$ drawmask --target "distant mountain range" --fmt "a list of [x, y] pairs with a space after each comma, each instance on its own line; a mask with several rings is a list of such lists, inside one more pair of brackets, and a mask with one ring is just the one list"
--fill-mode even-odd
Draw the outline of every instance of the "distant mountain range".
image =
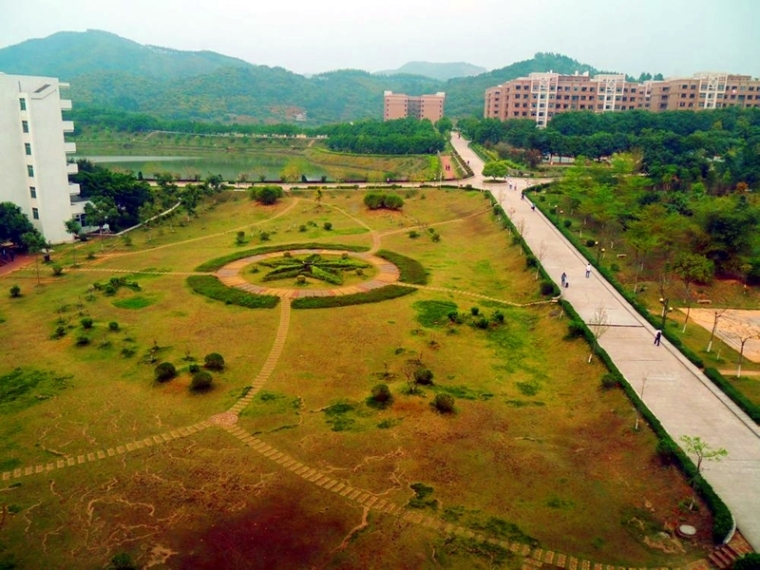
[[147, 113], [166, 119], [185, 119], [230, 122], [283, 122], [305, 117], [310, 125], [382, 117], [384, 90], [414, 95], [446, 91], [445, 114], [450, 117], [482, 116], [484, 89], [532, 72], [552, 70], [559, 73], [598, 72], [595, 68], [559, 54], [539, 53], [530, 59], [474, 76], [437, 79], [423, 74], [443, 76], [481, 70], [469, 64], [438, 64], [412, 62], [386, 76], [357, 70], [340, 70], [306, 77], [281, 68], [256, 65], [209, 51], [193, 52], [143, 45], [104, 31], [90, 30], [84, 32], [63, 32], [0, 49], [0, 73], [53, 76], [72, 84], [68, 96], [73, 100], [75, 109], [89, 106]]
[[420, 61], [414, 61], [407, 63], [395, 70], [388, 70], [375, 72], [376, 75], [394, 75], [403, 74], [418, 75], [442, 81], [448, 81], [449, 79], [461, 77], [469, 77], [481, 74], [487, 71], [488, 69], [464, 62], [444, 63], [436, 63]]

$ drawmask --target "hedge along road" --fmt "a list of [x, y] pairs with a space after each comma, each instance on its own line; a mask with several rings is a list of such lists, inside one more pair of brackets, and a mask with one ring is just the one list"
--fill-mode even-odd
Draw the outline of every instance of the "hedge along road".
[[569, 287], [562, 289], [562, 294], [588, 325], [600, 308], [606, 311], [609, 328], [599, 341], [621, 372], [676, 442], [683, 435], [700, 437], [714, 449], [725, 448], [729, 455], [720, 462], [703, 462], [702, 474], [731, 510], [738, 528], [756, 551], [760, 551], [760, 428], [663, 337], [661, 346], [653, 345], [654, 329], [605, 279], [592, 270], [591, 275], [586, 277], [586, 260], [538, 210], [532, 210], [530, 200], [519, 197], [522, 189], [543, 182], [535, 179], [511, 179], [506, 183], [495, 184], [487, 182], [481, 175], [483, 162], [468, 146], [469, 141], [452, 136], [451, 143], [464, 161], [468, 161], [476, 175], [471, 180], [473, 187], [489, 189], [518, 228], [523, 228], [523, 237], [535, 255], [545, 249], [541, 263], [552, 279], [559, 284], [563, 271], [568, 275]]

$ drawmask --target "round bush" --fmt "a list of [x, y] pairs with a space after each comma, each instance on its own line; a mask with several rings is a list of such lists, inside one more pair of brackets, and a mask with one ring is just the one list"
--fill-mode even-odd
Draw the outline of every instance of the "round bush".
[[15, 285], [11, 286], [9, 291], [10, 295], [12, 298], [16, 298], [21, 296], [21, 290], [19, 286], [18, 285]]
[[193, 374], [190, 389], [194, 391], [198, 391], [207, 390], [211, 385], [213, 380], [212, 376], [208, 371], [201, 370]]
[[108, 323], [108, 326], [109, 330], [114, 332], [119, 331], [120, 328], [118, 322], [112, 321]]
[[447, 394], [437, 394], [433, 402], [435, 409], [441, 413], [449, 414], [454, 412], [455, 401], [453, 397]]
[[386, 404], [391, 401], [392, 397], [389, 387], [385, 384], [378, 384], [372, 388], [371, 392], [371, 396], [374, 401], [380, 404]]
[[59, 276], [63, 274], [63, 267], [57, 264], [53, 264], [52, 267], [53, 274], [56, 276]]
[[86, 346], [90, 344], [90, 338], [85, 335], [80, 335], [76, 338], [76, 342], [75, 340], [77, 346]]
[[299, 228], [299, 232], [306, 232], [307, 230], [307, 226], [305, 225], [300, 225]]
[[93, 326], [93, 319], [89, 317], [85, 317], [80, 320], [81, 326], [85, 329], [91, 329]]
[[616, 388], [620, 385], [619, 379], [614, 375], [610, 373], [606, 373], [602, 378], [601, 383], [603, 389], [607, 390], [611, 389]]
[[170, 380], [174, 378], [177, 374], [176, 368], [172, 363], [166, 362], [161, 362], [155, 369], [155, 377], [158, 382], [165, 382]]
[[217, 353], [211, 353], [206, 355], [204, 359], [205, 367], [210, 370], [214, 370], [219, 371], [223, 370], [225, 366], [225, 362], [221, 354]]
[[569, 228], [571, 227], [573, 222], [569, 219], [567, 219], [563, 221], [563, 224], [565, 228]]
[[586, 246], [589, 247], [593, 247], [597, 244], [596, 240], [592, 239], [587, 239], [586, 242]]
[[414, 377], [415, 383], [422, 385], [433, 385], [433, 375], [432, 371], [424, 367], [421, 367], [416, 369], [414, 373]]
[[192, 374], [194, 374], [200, 371], [201, 370], [200, 366], [196, 363], [191, 363], [189, 366], [189, 372]]
[[479, 307], [471, 307], [470, 311], [471, 311], [472, 316], [478, 316], [479, 314]]
[[330, 222], [325, 222], [323, 225], [324, 230], [329, 231], [331, 231], [333, 227], [333, 224]]

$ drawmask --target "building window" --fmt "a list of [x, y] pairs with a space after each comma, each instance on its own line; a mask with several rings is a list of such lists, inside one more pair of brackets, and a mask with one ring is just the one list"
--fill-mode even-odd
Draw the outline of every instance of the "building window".
[[27, 165], [28, 178], [29, 177], [34, 177], [34, 170], [32, 165]]
[[32, 208], [32, 211], [33, 219], [38, 220], [39, 220], [39, 213], [38, 208]]
[[26, 99], [24, 98], [20, 98], [19, 100], [20, 106], [20, 110], [22, 111], [26, 111], [27, 107], [26, 106]]
[[30, 143], [24, 143], [25, 153], [26, 155], [31, 156], [32, 152], [31, 145]]
[[31, 187], [29, 188], [30, 192], [30, 197], [34, 199], [36, 199], [37, 198], [36, 189], [35, 187]]
[[24, 120], [22, 122], [22, 129], [23, 133], [29, 133], [29, 128], [28, 121]]

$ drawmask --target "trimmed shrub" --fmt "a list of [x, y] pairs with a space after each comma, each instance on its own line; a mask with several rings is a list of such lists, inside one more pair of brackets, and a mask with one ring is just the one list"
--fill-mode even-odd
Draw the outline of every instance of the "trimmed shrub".
[[735, 561], [733, 568], [735, 570], [760, 570], [760, 553], [756, 553], [752, 553], [746, 554]]
[[333, 224], [330, 222], [325, 222], [323, 225], [323, 229], [327, 231], [331, 231], [333, 227]]
[[559, 291], [557, 290], [556, 286], [552, 281], [542, 280], [540, 284], [540, 291], [541, 295], [545, 296], [549, 296], [558, 295]]
[[410, 230], [408, 233], [409, 238], [410, 238], [414, 239], [419, 237], [420, 235], [418, 231], [414, 230]]
[[535, 256], [531, 255], [526, 255], [525, 262], [526, 260], [526, 267], [529, 268], [536, 268], [538, 265], [538, 260]]
[[580, 338], [584, 336], [585, 325], [582, 321], [574, 320], [570, 320], [568, 324], [568, 330], [567, 334], [565, 338], [570, 339]]
[[306, 297], [294, 299], [291, 305], [293, 309], [311, 309], [341, 307], [346, 306], [379, 302], [396, 298], [416, 292], [413, 288], [396, 285], [390, 285], [365, 292], [339, 296], [313, 297]]
[[57, 264], [53, 264], [52, 267], [52, 271], [54, 276], [61, 276], [63, 273], [63, 267]]
[[276, 306], [279, 301], [279, 297], [270, 295], [257, 295], [229, 287], [220, 282], [217, 277], [210, 275], [195, 275], [188, 277], [187, 282], [193, 291], [208, 297], [228, 304], [241, 306], [253, 309], [258, 308], [272, 308]]
[[204, 365], [207, 369], [211, 370], [220, 371], [224, 369], [225, 365], [224, 359], [221, 354], [217, 353], [210, 353], [205, 356], [204, 361]]
[[607, 373], [603, 375], [601, 381], [601, 385], [603, 389], [607, 390], [619, 387], [620, 385], [619, 379], [613, 374]]
[[497, 310], [496, 310], [493, 315], [493, 321], [499, 324], [503, 324], [505, 321], [505, 316], [501, 311]]
[[479, 307], [475, 306], [473, 307], [471, 307], [470, 311], [472, 315], [473, 316], [478, 316], [479, 314]]
[[[279, 245], [271, 245], [261, 246], [251, 249], [238, 251], [206, 262], [196, 267], [195, 271], [200, 272], [212, 272], [217, 270], [229, 263], [236, 260], [260, 254], [283, 251], [293, 249], [293, 244], [281, 244]], [[358, 252], [364, 252], [370, 248], [364, 246], [341, 244], [327, 244], [312, 242], [298, 243], [298, 249], [312, 249], [343, 250]], [[308, 225], [316, 227], [315, 222], [308, 222]]]
[[163, 362], [156, 366], [155, 371], [155, 377], [158, 382], [165, 382], [170, 380], [177, 376], [177, 372], [175, 366], [169, 362]]
[[389, 261], [398, 267], [400, 272], [400, 281], [406, 283], [423, 285], [427, 284], [427, 274], [423, 266], [416, 260], [394, 252], [386, 250], [379, 250], [376, 255]]
[[89, 317], [85, 317], [80, 320], [81, 324], [84, 329], [90, 329], [93, 327], [93, 323], [94, 323], [93, 319]]
[[433, 404], [432, 404], [437, 411], [441, 413], [446, 414], [454, 413], [455, 400], [451, 395], [447, 394], [437, 394], [434, 399]]
[[77, 346], [86, 346], [90, 344], [90, 338], [85, 335], [80, 335], [76, 338], [75, 342]]
[[14, 285], [10, 287], [9, 292], [11, 297], [13, 298], [17, 298], [21, 296], [21, 290], [19, 286], [18, 285]]
[[193, 374], [200, 371], [201, 370], [200, 365], [199, 365], [196, 363], [191, 363], [188, 368], [190, 373]]
[[209, 389], [211, 386], [213, 379], [212, 375], [208, 372], [203, 370], [199, 370], [193, 374], [190, 387], [191, 391], [201, 391]]
[[108, 325], [109, 330], [114, 332], [119, 331], [120, 327], [118, 323], [119, 322], [111, 321]]
[[299, 232], [306, 232], [307, 230], [307, 226], [302, 224], [302, 225], [299, 226]]

